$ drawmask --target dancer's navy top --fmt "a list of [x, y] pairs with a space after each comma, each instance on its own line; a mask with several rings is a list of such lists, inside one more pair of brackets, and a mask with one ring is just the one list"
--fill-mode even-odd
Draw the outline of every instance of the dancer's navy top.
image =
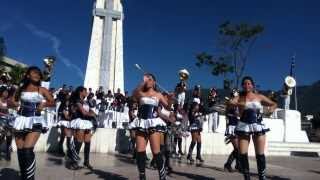
[[151, 119], [159, 117], [157, 112], [159, 104], [159, 100], [155, 97], [142, 97], [140, 100], [138, 111], [138, 117], [141, 119]]
[[245, 108], [240, 119], [240, 121], [251, 124], [254, 123], [261, 123], [262, 119], [262, 114], [261, 112], [263, 108], [260, 102], [258, 101], [248, 101], [250, 102], [246, 102]]

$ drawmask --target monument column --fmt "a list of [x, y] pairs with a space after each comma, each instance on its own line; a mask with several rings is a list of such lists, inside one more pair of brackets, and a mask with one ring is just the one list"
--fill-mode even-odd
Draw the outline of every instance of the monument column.
[[123, 47], [122, 16], [122, 5], [120, 0], [97, 0], [94, 7], [93, 14], [94, 18], [93, 23], [91, 39], [85, 79], [83, 86], [97, 90], [101, 85], [105, 91], [109, 90], [116, 91], [117, 87], [124, 91], [123, 64]]

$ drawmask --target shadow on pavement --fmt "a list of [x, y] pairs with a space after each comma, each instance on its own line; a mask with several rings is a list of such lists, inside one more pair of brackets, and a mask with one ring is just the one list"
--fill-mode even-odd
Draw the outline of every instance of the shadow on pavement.
[[94, 169], [93, 170], [87, 173], [85, 173], [85, 175], [94, 174], [98, 176], [98, 178], [108, 180], [127, 180], [129, 179], [120, 175], [108, 172], [102, 171], [103, 170]]
[[320, 174], [320, 171], [312, 170], [307, 171], [310, 172], [317, 174]]
[[[290, 180], [292, 179], [288, 178], [272, 175], [267, 175], [267, 177], [266, 175], [267, 179], [274, 180]], [[254, 173], [251, 173], [251, 176], [258, 177], [258, 174]]]
[[54, 163], [52, 164], [59, 166], [63, 165], [63, 159], [61, 158], [56, 158], [50, 157], [46, 159], [49, 161]]
[[184, 177], [195, 180], [214, 180], [216, 179], [212, 177], [208, 177], [200, 175], [194, 174], [183, 172], [172, 171], [174, 172], [170, 173], [175, 175]]
[[135, 160], [131, 158], [131, 154], [126, 155], [124, 154], [116, 154], [114, 155], [117, 159], [118, 160], [121, 162], [128, 164], [135, 164]]
[[20, 179], [19, 173], [20, 172], [13, 169], [7, 168], [3, 168], [5, 169], [1, 169], [0, 172], [0, 179], [5, 179], [9, 180]]

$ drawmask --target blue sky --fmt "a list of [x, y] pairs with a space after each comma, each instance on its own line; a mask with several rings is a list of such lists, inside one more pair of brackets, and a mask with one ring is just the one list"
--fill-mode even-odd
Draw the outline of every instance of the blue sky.
[[[213, 77], [206, 68], [199, 69], [195, 64], [195, 55], [201, 51], [213, 52], [217, 41], [217, 26], [227, 20], [234, 22], [245, 22], [253, 24], [258, 23], [265, 26], [265, 32], [258, 40], [250, 57], [246, 72], [246, 74], [253, 76], [262, 89], [281, 89], [284, 77], [288, 74], [290, 65], [290, 57], [296, 52], [297, 80], [300, 85], [307, 85], [319, 80], [320, 54], [320, 2], [315, 0], [302, 1], [290, 0], [261, 0], [257, 1], [251, 0], [196, 0], [124, 0], [125, 19], [124, 24], [124, 52], [125, 74], [125, 88], [131, 91], [140, 80], [141, 75], [134, 67], [135, 63], [141, 64], [146, 70], [155, 74], [160, 84], [170, 90], [178, 81], [177, 73], [179, 69], [186, 68], [192, 73], [189, 82], [190, 86], [200, 84], [204, 87], [222, 87], [222, 78]], [[54, 55], [58, 57], [53, 81], [53, 85], [57, 87], [64, 83], [71, 84], [75, 86], [83, 83], [83, 74], [85, 70], [91, 31], [91, 16], [93, 0], [61, 0], [49, 1], [31, 0], [27, 1], [21, 0], [2, 0], [0, 8], [0, 35], [5, 38], [8, 56], [20, 60], [26, 64], [42, 66], [42, 58], [47, 55]]]

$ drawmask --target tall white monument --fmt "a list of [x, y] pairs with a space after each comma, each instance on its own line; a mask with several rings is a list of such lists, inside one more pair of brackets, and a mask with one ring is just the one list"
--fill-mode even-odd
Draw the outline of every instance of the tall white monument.
[[101, 85], [105, 91], [110, 90], [114, 92], [119, 88], [124, 92], [124, 81], [123, 58], [123, 8], [120, 0], [96, 0], [93, 11], [93, 23], [91, 39], [84, 84], [85, 87], [97, 90]]

